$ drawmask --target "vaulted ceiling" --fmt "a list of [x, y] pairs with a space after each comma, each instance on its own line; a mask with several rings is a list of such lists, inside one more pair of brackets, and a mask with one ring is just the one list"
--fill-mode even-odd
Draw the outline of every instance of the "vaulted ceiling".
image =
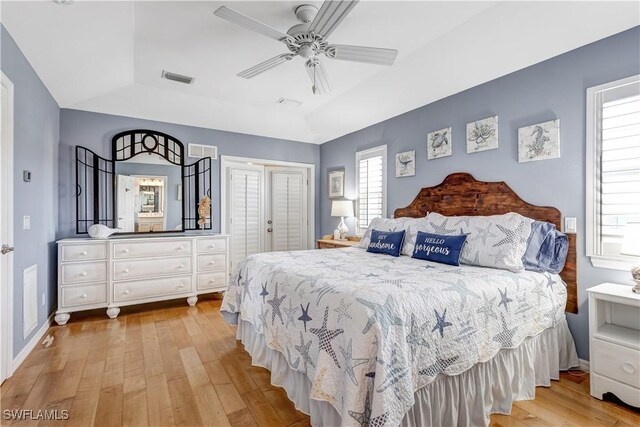
[[[79, 1], [67, 6], [48, 1], [1, 1], [1, 20], [61, 107], [107, 113], [315, 143], [327, 141], [640, 24], [640, 7], [638, 1], [620, 2], [509, 2], [361, 1], [330, 37], [330, 42], [399, 49], [397, 60], [392, 67], [326, 59], [325, 64], [333, 85], [332, 93], [313, 96], [302, 58], [295, 58], [248, 81], [235, 74], [287, 50], [282, 43], [246, 30], [212, 15], [219, 6], [226, 5], [284, 32], [297, 23], [293, 10], [300, 4], [322, 5], [316, 1], [256, 1], [252, 2], [172, 1]], [[193, 85], [185, 85], [160, 78], [163, 70], [195, 77]], [[303, 102], [299, 107], [275, 104], [281, 96]]]

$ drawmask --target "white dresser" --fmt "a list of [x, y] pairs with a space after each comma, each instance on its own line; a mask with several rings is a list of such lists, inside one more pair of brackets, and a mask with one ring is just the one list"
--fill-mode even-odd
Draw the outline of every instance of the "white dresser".
[[117, 237], [104, 240], [82, 238], [65, 239], [58, 241], [58, 309], [54, 320], [61, 326], [69, 320], [70, 313], [89, 309], [106, 308], [109, 317], [116, 318], [122, 306], [186, 297], [189, 305], [195, 305], [198, 294], [225, 291], [229, 274], [228, 236], [217, 234], [180, 235], [176, 236]]
[[631, 286], [609, 283], [605, 283], [586, 290], [589, 294], [590, 374], [590, 395], [602, 400], [604, 393], [610, 392], [629, 405], [640, 406], [640, 294], [632, 293]]

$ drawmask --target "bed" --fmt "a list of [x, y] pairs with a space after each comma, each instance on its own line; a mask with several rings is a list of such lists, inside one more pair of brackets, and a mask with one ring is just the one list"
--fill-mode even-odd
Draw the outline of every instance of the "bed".
[[[283, 387], [298, 409], [310, 415], [312, 424], [329, 426], [438, 425], [487, 425], [491, 413], [510, 413], [512, 401], [534, 398], [535, 386], [546, 385], [562, 371], [579, 363], [563, 311], [576, 311], [575, 240], [571, 239], [567, 263], [560, 275], [526, 271], [517, 273], [474, 266], [450, 266], [403, 256], [395, 258], [355, 248], [259, 254], [246, 258], [225, 295], [220, 312], [229, 323], [237, 325], [237, 336], [252, 356], [253, 363], [271, 370], [272, 383]], [[519, 198], [506, 184], [476, 181], [470, 174], [459, 173], [448, 176], [441, 185], [422, 189], [410, 206], [396, 210], [394, 217], [424, 217], [428, 211], [447, 215], [492, 215], [512, 212], [560, 225], [561, 216], [558, 209], [531, 205]]]

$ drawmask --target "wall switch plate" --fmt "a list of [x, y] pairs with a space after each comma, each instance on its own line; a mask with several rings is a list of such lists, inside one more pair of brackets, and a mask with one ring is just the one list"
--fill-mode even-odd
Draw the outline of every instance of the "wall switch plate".
[[30, 228], [30, 216], [24, 216], [23, 219], [23, 230], [29, 230]]
[[31, 171], [25, 170], [23, 172], [23, 178], [24, 182], [31, 182]]
[[41, 305], [44, 306], [45, 306], [46, 302], [46, 297], [45, 293], [42, 293], [41, 298]]
[[567, 233], [577, 233], [577, 218], [575, 217], [565, 217], [564, 232]]

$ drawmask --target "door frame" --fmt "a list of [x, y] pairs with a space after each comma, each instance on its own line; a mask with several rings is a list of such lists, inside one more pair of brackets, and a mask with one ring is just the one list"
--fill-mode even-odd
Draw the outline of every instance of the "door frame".
[[267, 166], [281, 166], [307, 169], [308, 188], [307, 199], [307, 219], [308, 223], [307, 230], [307, 249], [315, 249], [315, 243], [315, 165], [310, 163], [306, 163], [283, 161], [255, 158], [221, 155], [220, 162], [221, 214], [221, 233], [227, 234], [227, 185], [227, 170], [230, 166], [241, 163]]
[[[2, 154], [0, 158], [0, 187], [0, 221], [0, 244], [13, 245], [14, 231], [13, 204], [14, 198], [13, 180], [14, 158], [14, 86], [10, 79], [3, 73], [1, 74], [0, 84], [7, 89], [9, 110], [7, 115], [8, 119], [7, 136], [6, 140], [0, 138], [0, 149]], [[0, 382], [5, 380], [13, 374], [13, 264], [14, 252], [4, 255], [0, 255], [0, 333], [2, 341], [0, 345]]]

